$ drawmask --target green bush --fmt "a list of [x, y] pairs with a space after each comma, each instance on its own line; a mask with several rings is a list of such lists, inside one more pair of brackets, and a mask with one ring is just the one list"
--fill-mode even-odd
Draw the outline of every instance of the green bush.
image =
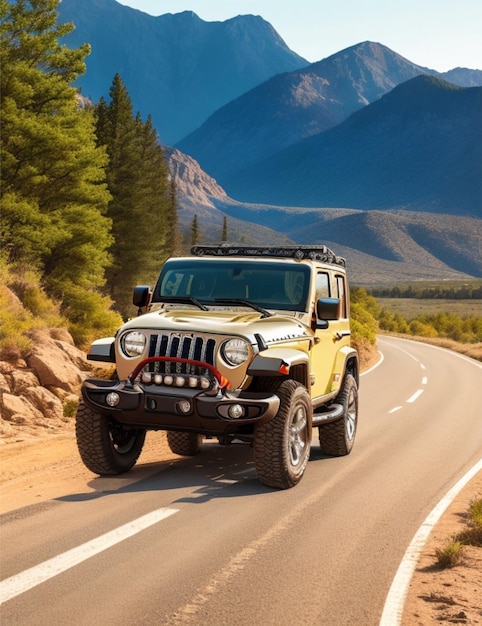
[[109, 298], [94, 291], [88, 291], [76, 285], [70, 285], [66, 289], [69, 305], [64, 311], [68, 319], [68, 329], [77, 345], [85, 349], [96, 338], [113, 335], [123, 322], [121, 315], [111, 309], [112, 302]]

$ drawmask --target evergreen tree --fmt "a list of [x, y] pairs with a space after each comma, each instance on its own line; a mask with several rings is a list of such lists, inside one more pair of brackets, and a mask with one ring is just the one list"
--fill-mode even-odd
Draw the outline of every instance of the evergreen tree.
[[106, 170], [108, 187], [112, 197], [108, 210], [112, 223], [114, 242], [111, 248], [113, 263], [107, 271], [107, 288], [119, 311], [126, 317], [132, 314], [132, 290], [136, 283], [152, 283], [158, 275], [161, 265], [168, 255], [173, 242], [170, 238], [173, 218], [170, 214], [170, 202], [167, 165], [150, 118], [144, 124], [138, 113], [134, 119], [131, 99], [120, 76], [116, 75], [111, 86], [109, 105], [102, 98], [97, 108], [97, 135], [99, 143], [105, 146], [109, 157], [109, 163]]
[[182, 245], [182, 237], [179, 231], [177, 213], [177, 190], [174, 178], [171, 178], [169, 184], [169, 205], [167, 213], [167, 237], [166, 254], [169, 256], [175, 256], [180, 252]]
[[223, 225], [221, 239], [222, 242], [226, 242], [227, 240], [227, 218], [228, 217], [224, 216], [223, 221]]
[[[1, 174], [2, 208], [0, 229], [4, 253], [10, 266], [27, 266], [41, 273], [47, 293], [63, 301], [64, 308], [74, 316], [81, 316], [79, 290], [91, 290], [93, 294], [104, 282], [104, 269], [109, 261], [108, 248], [111, 243], [110, 221], [105, 214], [109, 197], [104, 181], [105, 150], [96, 147], [92, 111], [78, 109], [76, 90], [70, 85], [85, 69], [84, 57], [90, 52], [88, 44], [72, 51], [59, 43], [59, 39], [73, 30], [72, 24], [57, 24], [57, 0], [18, 0], [14, 3], [0, 0], [1, 126]], [[106, 302], [98, 300], [97, 305], [107, 308]]]
[[197, 214], [195, 214], [192, 221], [191, 230], [191, 245], [194, 246], [198, 244], [200, 240], [200, 236], [198, 223], [198, 219]]

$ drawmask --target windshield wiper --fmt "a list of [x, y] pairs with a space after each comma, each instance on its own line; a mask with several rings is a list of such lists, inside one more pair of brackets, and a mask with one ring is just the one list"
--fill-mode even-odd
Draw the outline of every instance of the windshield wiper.
[[262, 317], [268, 317], [273, 315], [269, 311], [249, 301], [244, 299], [224, 298], [216, 298], [214, 301], [215, 304], [241, 304], [249, 307], [261, 313], [262, 313]]
[[199, 308], [204, 311], [208, 311], [209, 309], [205, 305], [195, 298], [190, 296], [158, 296], [157, 301], [161, 302], [178, 304], [193, 304]]

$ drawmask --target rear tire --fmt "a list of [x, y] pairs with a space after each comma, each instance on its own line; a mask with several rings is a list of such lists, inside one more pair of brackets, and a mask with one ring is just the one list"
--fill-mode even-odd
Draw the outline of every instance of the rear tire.
[[174, 431], [167, 431], [167, 438], [168, 444], [172, 452], [181, 456], [195, 456], [199, 454], [204, 437], [198, 433], [194, 433]]
[[347, 374], [344, 379], [342, 387], [334, 402], [343, 405], [343, 416], [338, 420], [318, 427], [320, 448], [324, 454], [332, 456], [343, 456], [349, 454], [354, 444], [357, 427], [358, 415], [358, 391], [356, 381], [352, 375]]
[[312, 405], [308, 392], [304, 386], [294, 380], [283, 380], [273, 392], [280, 397], [280, 405], [277, 415], [267, 422], [261, 424], [256, 427], [254, 439], [254, 461], [259, 480], [267, 486], [283, 489], [292, 487], [300, 481], [303, 475], [309, 459], [311, 439]]
[[76, 415], [76, 437], [78, 449], [84, 465], [91, 471], [100, 475], [113, 475], [127, 472], [134, 466], [143, 448], [146, 432], [145, 430], [125, 427], [115, 422], [112, 418], [97, 413], [84, 403], [81, 398]]

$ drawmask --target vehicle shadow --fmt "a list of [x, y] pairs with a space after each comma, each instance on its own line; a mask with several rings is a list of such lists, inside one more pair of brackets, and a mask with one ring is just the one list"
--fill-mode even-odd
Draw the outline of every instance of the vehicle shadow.
[[[160, 491], [164, 492], [180, 490], [184, 493], [172, 503], [188, 502], [200, 504], [215, 498], [227, 498], [279, 492], [281, 490], [265, 486], [258, 480], [252, 456], [252, 449], [248, 444], [234, 443], [228, 446], [222, 446], [215, 443], [204, 443], [200, 454], [194, 457], [178, 457], [157, 462], [139, 463], [128, 473], [115, 476], [97, 476], [86, 484], [92, 491], [68, 495], [56, 498], [57, 501], [66, 502], [86, 501], [104, 497], [108, 495]], [[312, 445], [310, 463], [326, 458], [317, 447]], [[185, 494], [186, 489], [190, 489], [189, 495]]]
[[171, 491], [193, 489], [190, 496], [182, 496], [173, 502], [191, 502], [200, 503], [216, 497], [236, 497], [277, 491], [263, 485], [258, 481], [252, 458], [252, 450], [248, 444], [235, 444], [225, 446], [209, 443], [202, 446], [201, 453], [194, 457], [179, 457], [158, 462], [140, 463], [127, 473], [115, 476], [96, 476], [86, 485], [94, 491], [63, 496], [56, 499], [65, 502], [80, 502], [103, 497], [107, 495], [156, 491]]

